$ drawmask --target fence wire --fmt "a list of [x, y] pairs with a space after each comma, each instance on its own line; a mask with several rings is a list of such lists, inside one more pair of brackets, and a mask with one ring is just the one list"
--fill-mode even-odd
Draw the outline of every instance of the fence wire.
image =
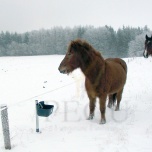
[[[16, 103], [9, 106], [7, 106], [7, 108], [11, 108], [11, 107], [16, 106], [23, 103], [28, 102], [33, 99], [36, 99], [34, 98], [40, 97], [44, 95], [48, 94], [61, 89], [76, 83], [77, 81], [81, 81], [79, 80], [77, 80], [73, 82], [65, 85], [51, 90], [43, 93], [41, 94], [39, 94], [29, 98], [16, 102]], [[6, 109], [6, 107], [4, 108], [1, 108], [0, 111], [1, 111], [5, 109]]]

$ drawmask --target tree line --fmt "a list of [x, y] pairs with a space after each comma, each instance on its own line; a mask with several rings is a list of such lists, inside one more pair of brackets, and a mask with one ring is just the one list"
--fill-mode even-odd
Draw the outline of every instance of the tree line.
[[8, 31], [0, 33], [0, 56], [22, 56], [41, 55], [64, 54], [66, 53], [68, 44], [72, 40], [79, 38], [84, 39], [90, 43], [93, 47], [102, 53], [104, 57], [125, 57], [142, 56], [142, 54], [144, 47], [145, 34], [151, 34], [150, 30], [146, 25], [144, 28], [136, 27], [138, 28], [128, 27], [123, 26], [116, 31], [110, 26], [97, 27], [89, 26], [77, 26], [72, 28], [68, 27], [65, 28], [61, 27], [55, 27], [51, 29], [43, 29], [36, 31], [26, 32], [21, 34], [19, 33], [11, 33]]

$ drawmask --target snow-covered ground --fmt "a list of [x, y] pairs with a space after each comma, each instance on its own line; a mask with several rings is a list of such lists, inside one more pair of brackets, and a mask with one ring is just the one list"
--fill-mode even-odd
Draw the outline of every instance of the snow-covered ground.
[[[89, 111], [88, 104], [89, 103], [84, 86], [84, 77], [79, 69], [68, 76], [59, 73], [58, 68], [59, 64], [64, 56], [60, 56], [54, 55], [55, 56], [11, 57], [0, 57], [0, 104], [7, 104], [8, 106], [9, 121], [11, 138], [12, 152], [38, 152], [42, 151], [47, 152], [152, 152], [152, 58], [146, 59], [142, 58], [133, 58], [125, 59], [128, 66], [128, 76], [123, 95], [120, 111], [116, 112], [113, 110], [107, 108], [106, 113], [107, 123], [104, 125], [99, 124], [100, 116], [99, 106], [97, 103], [95, 116], [94, 120], [90, 121], [86, 120]], [[46, 103], [55, 105], [53, 114], [47, 118], [43, 117], [39, 117], [40, 127], [41, 133], [36, 133], [35, 110], [35, 101], [36, 99], [40, 101], [44, 100]], [[6, 151], [4, 147], [1, 120], [0, 121], [0, 152]]]

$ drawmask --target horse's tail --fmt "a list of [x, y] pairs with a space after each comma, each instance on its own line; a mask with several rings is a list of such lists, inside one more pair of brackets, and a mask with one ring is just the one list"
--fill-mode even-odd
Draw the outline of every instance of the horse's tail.
[[120, 62], [121, 65], [127, 74], [127, 65], [125, 61], [121, 59]]
[[116, 99], [117, 93], [114, 93], [112, 96], [112, 105], [114, 106], [116, 102]]

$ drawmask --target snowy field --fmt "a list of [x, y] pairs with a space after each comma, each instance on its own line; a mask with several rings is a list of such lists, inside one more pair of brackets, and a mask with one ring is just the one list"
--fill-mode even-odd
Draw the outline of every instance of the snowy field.
[[[133, 58], [125, 59], [128, 66], [128, 76], [123, 95], [120, 107], [120, 111], [116, 112], [113, 110], [106, 108], [106, 113], [107, 123], [103, 125], [99, 124], [100, 116], [99, 106], [97, 103], [94, 120], [90, 121], [86, 120], [89, 111], [88, 104], [89, 103], [84, 86], [84, 77], [79, 69], [68, 75], [59, 74], [58, 67], [64, 56], [59, 56], [56, 55], [52, 56], [14, 57], [0, 57], [0, 104], [7, 104], [9, 117], [12, 151], [13, 152], [42, 152], [40, 151], [49, 152], [152, 152], [152, 58], [146, 59], [142, 58]], [[47, 118], [39, 116], [40, 128], [41, 133], [36, 133], [35, 110], [35, 101], [36, 99], [40, 101], [44, 100], [46, 103], [55, 105], [53, 114]], [[1, 121], [0, 119], [0, 152], [5, 152], [2, 130]]]

